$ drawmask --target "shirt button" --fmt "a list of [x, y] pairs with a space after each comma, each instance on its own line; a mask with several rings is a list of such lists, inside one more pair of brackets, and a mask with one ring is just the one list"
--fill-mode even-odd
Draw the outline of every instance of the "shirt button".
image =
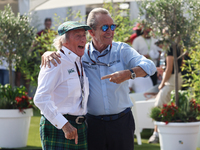
[[57, 127], [59, 125], [56, 124], [55, 126]]

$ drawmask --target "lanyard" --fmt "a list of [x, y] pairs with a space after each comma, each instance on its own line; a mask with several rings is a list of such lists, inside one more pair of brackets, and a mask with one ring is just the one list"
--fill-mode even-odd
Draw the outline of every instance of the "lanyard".
[[91, 59], [89, 49], [90, 51], [90, 44], [88, 44], [88, 48], [87, 49], [88, 51], [87, 52], [90, 59], [93, 63], [91, 63], [84, 61], [83, 62], [88, 64], [91, 65], [97, 65], [106, 66], [110, 67], [110, 64], [105, 64], [107, 63], [100, 62], [98, 58], [105, 56], [111, 51], [112, 46], [111, 44], [109, 51], [108, 49], [107, 53], [104, 54], [97, 57], [97, 61], [93, 61], [95, 60]]
[[77, 71], [80, 81], [81, 85], [81, 89], [83, 89], [83, 71], [82, 62], [81, 65], [81, 75], [77, 64], [75, 61], [75, 63]]
[[148, 51], [150, 51], [151, 43], [151, 39], [150, 37], [150, 41], [149, 45], [147, 41], [144, 37], [144, 39], [147, 45], [148, 49]]
[[[81, 76], [83, 77], [83, 67], [82, 67], [82, 63], [80, 62], [81, 63], [81, 74], [80, 73], [77, 63], [75, 61], [76, 69], [77, 69], [77, 73], [78, 73], [79, 78], [81, 78]], [[82, 75], [80, 76], [80, 75]]]

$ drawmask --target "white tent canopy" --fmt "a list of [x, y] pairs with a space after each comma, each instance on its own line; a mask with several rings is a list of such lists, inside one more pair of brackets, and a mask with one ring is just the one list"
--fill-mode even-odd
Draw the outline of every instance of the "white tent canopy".
[[[141, 1], [139, 0], [70, 0], [72, 1], [66, 0], [43, 0], [43, 2], [42, 2], [38, 5], [34, 7], [32, 7], [30, 8], [31, 12], [32, 10], [39, 11], [37, 10], [51, 9], [65, 7], [77, 6], [82, 5], [99, 4], [101, 4], [105, 2], [107, 3], [109, 2], [113, 3], [120, 2], [126, 2], [137, 1]], [[34, 1], [38, 1], [36, 0], [31, 0]]]

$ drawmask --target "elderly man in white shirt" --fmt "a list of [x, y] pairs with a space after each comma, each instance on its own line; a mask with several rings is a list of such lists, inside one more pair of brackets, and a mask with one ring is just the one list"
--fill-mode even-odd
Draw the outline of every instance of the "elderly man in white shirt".
[[84, 53], [86, 41], [86, 31], [92, 29], [88, 26], [74, 21], [69, 21], [62, 24], [58, 27], [58, 32], [60, 36], [54, 40], [54, 46], [58, 49], [61, 56], [62, 56], [61, 60], [63, 63], [56, 67], [52, 66], [51, 68], [42, 67], [39, 74], [38, 81], [38, 85], [34, 100], [35, 105], [40, 109], [42, 115], [40, 125], [40, 133], [42, 145], [42, 148], [46, 150], [55, 149], [66, 149], [87, 150], [87, 137], [85, 119], [85, 115], [87, 112], [87, 101], [89, 93], [89, 86], [88, 79], [85, 74], [83, 67], [82, 68], [81, 58]]

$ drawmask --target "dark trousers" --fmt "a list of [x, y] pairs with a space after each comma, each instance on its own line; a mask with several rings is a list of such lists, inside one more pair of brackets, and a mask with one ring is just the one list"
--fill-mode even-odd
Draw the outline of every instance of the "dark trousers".
[[97, 119], [92, 118], [88, 116], [86, 116], [87, 121], [88, 125], [88, 150], [134, 150], [134, 138], [135, 124], [133, 116], [131, 111], [118, 119], [113, 121], [104, 121]]

